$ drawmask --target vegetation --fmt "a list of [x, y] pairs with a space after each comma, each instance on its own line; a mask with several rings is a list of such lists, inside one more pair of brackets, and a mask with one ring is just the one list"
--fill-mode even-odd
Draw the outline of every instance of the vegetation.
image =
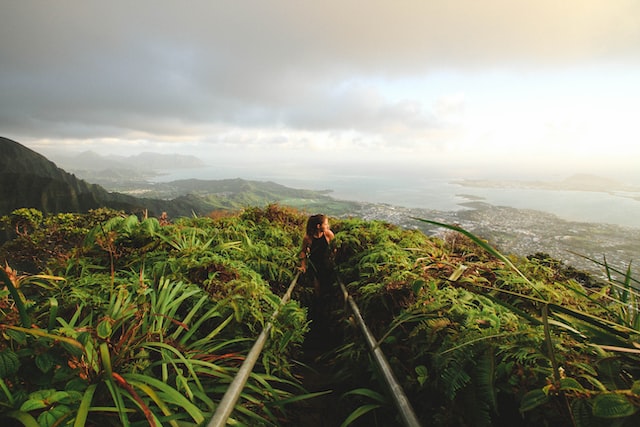
[[[0, 283], [0, 414], [4, 425], [156, 425], [191, 426], [206, 424], [251, 346], [294, 276], [306, 214], [272, 204], [262, 208], [247, 208], [239, 213], [177, 219], [174, 223], [101, 209], [84, 214], [47, 215], [25, 208], [1, 219], [5, 230], [12, 238], [0, 248]], [[446, 426], [539, 425], [568, 426], [631, 426], [640, 423], [640, 325], [638, 284], [630, 267], [622, 272], [596, 260], [609, 279], [601, 282], [539, 253], [526, 258], [502, 255], [477, 237], [457, 227], [425, 221], [451, 230], [441, 239], [381, 222], [353, 218], [333, 220], [335, 260], [340, 278], [356, 301], [424, 425]], [[237, 425], [290, 425], [301, 400], [311, 398], [296, 368], [309, 325], [305, 305], [311, 297], [311, 287], [299, 286], [276, 320], [268, 344], [231, 418]], [[355, 326], [337, 300], [333, 316], [342, 329], [343, 341], [326, 356], [338, 380], [334, 392], [341, 395], [344, 425], [396, 425], [400, 422]]]
[[[135, 425], [143, 422], [152, 425], [199, 425], [210, 416], [262, 326], [280, 302], [276, 293], [291, 280], [295, 264], [295, 250], [300, 218], [283, 211], [249, 210], [234, 218], [190, 218], [163, 225], [155, 218], [142, 219], [117, 212], [93, 211], [87, 215], [62, 214], [45, 218], [30, 210], [21, 210], [6, 218], [4, 222], [17, 231], [16, 238], [6, 245], [4, 257], [10, 259], [15, 255], [24, 268], [40, 268], [47, 273], [22, 275], [7, 265], [0, 275], [5, 290], [0, 295], [2, 341], [0, 353], [0, 401], [3, 419], [11, 418], [25, 425]], [[281, 309], [260, 367], [252, 377], [234, 418], [246, 424], [276, 424], [284, 415], [281, 401], [303, 393], [292, 376], [290, 363], [306, 329], [305, 312], [293, 301]], [[272, 225], [271, 214], [278, 215], [278, 227]]]
[[[632, 278], [631, 268], [624, 272], [614, 271], [602, 263], [609, 275], [608, 283], [600, 283], [539, 253], [527, 258], [505, 257], [478, 238], [457, 227], [426, 221], [452, 230], [444, 240], [426, 239], [417, 232], [397, 229], [382, 223], [353, 221], [343, 222], [336, 239], [341, 276], [366, 313], [366, 317], [399, 378], [404, 378], [404, 387], [425, 425], [451, 426], [530, 425], [578, 426], [637, 425], [640, 402], [640, 364], [638, 282]], [[342, 360], [351, 367], [343, 373], [354, 378], [354, 385], [372, 376], [363, 344], [355, 340], [341, 348]], [[380, 406], [379, 400], [371, 399], [360, 404]], [[383, 407], [377, 410], [379, 418], [384, 416]], [[386, 416], [392, 419], [393, 407]]]
[[[0, 187], [0, 215], [10, 215], [14, 210], [27, 206], [35, 208], [46, 214], [54, 214], [62, 212], [86, 212], [104, 207], [145, 215], [160, 216], [164, 211], [171, 217], [203, 215], [214, 210], [240, 210], [246, 206], [263, 206], [269, 203], [279, 202], [312, 209], [322, 206], [323, 211], [334, 214], [339, 210], [353, 209], [356, 203], [334, 200], [323, 191], [316, 191], [292, 189], [275, 183], [250, 181], [239, 179], [217, 180], [180, 180], [167, 183], [127, 182], [123, 186], [110, 183], [110, 189], [146, 196], [142, 198], [120, 192], [111, 192], [99, 185], [89, 183], [61, 169], [43, 156], [12, 140], [0, 137]], [[159, 159], [148, 153], [144, 164], [152, 163]], [[113, 179], [114, 174], [111, 170], [108, 175]], [[0, 235], [0, 242], [4, 242], [4, 236]]]

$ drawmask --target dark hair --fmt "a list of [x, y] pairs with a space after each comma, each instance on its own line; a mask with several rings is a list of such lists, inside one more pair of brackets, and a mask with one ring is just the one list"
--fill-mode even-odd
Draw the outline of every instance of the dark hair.
[[316, 232], [318, 228], [318, 225], [321, 225], [327, 218], [327, 216], [323, 214], [316, 214], [309, 217], [307, 223], [306, 228], [306, 232], [307, 236], [312, 237]]

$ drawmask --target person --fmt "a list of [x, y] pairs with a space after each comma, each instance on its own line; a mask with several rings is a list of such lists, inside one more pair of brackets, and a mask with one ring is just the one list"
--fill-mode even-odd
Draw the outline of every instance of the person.
[[300, 270], [306, 273], [307, 278], [313, 282], [314, 290], [314, 296], [309, 303], [309, 320], [311, 320], [309, 339], [305, 339], [304, 350], [307, 354], [320, 354], [339, 344], [342, 336], [339, 328], [335, 320], [331, 315], [332, 310], [339, 302], [334, 284], [338, 281], [331, 255], [331, 243], [335, 236], [330, 227], [327, 215], [317, 214], [309, 217], [307, 222], [305, 235], [303, 239], [300, 255], [301, 262]]
[[306, 226], [306, 233], [303, 239], [301, 252], [300, 253], [301, 263], [300, 270], [305, 273], [308, 271], [313, 279], [315, 295], [318, 297], [326, 295], [330, 289], [335, 279], [335, 274], [330, 256], [330, 244], [336, 235], [331, 231], [327, 215], [321, 214], [317, 214], [309, 217]]

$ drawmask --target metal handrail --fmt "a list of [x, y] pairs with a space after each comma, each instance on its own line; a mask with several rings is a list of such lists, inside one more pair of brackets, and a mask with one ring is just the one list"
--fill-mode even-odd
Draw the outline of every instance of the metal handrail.
[[[276, 309], [258, 337], [231, 384], [225, 393], [207, 427], [224, 427], [236, 404], [252, 370], [265, 344], [270, 331], [273, 326], [272, 322], [277, 316], [281, 308], [290, 298], [301, 272], [297, 272], [286, 293], [281, 299], [280, 306]], [[395, 376], [384, 354], [366, 324], [357, 305], [342, 283], [338, 281], [344, 297], [349, 304], [364, 335], [369, 349], [373, 356], [386, 384], [390, 390], [392, 397], [404, 423], [408, 427], [420, 427], [420, 424], [411, 404]]]
[[280, 305], [271, 316], [271, 320], [267, 323], [254, 344], [231, 384], [225, 393], [207, 427], [222, 427], [226, 425], [227, 420], [233, 411], [236, 404], [252, 370], [265, 344], [270, 331], [273, 325], [272, 322], [277, 316], [282, 307], [290, 298], [299, 276], [301, 272], [297, 272], [286, 293], [281, 299]]
[[413, 408], [404, 391], [398, 382], [385, 356], [374, 337], [365, 323], [357, 305], [353, 299], [348, 293], [346, 288], [343, 283], [339, 282], [344, 298], [349, 304], [364, 335], [368, 345], [381, 372], [384, 380], [391, 392], [395, 405], [401, 416], [404, 423], [407, 427], [420, 427], [420, 424]]

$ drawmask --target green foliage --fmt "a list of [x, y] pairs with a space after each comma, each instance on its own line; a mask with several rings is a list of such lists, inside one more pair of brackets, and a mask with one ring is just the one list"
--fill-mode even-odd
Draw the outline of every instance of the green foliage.
[[14, 351], [10, 349], [6, 348], [0, 351], [0, 379], [7, 378], [16, 374], [18, 370], [20, 363], [18, 357]]
[[15, 227], [14, 232], [15, 238], [4, 243], [0, 248], [0, 264], [10, 263], [13, 268], [33, 274], [37, 274], [46, 270], [63, 268], [72, 259], [76, 257], [82, 242], [90, 229], [109, 217], [120, 213], [109, 209], [99, 209], [90, 211], [86, 214], [63, 213], [45, 216], [40, 212], [34, 209], [18, 209], [9, 216], [1, 217], [0, 222], [6, 227], [8, 223]]
[[[57, 249], [65, 263], [48, 264], [54, 275], [14, 275], [5, 279], [19, 294], [5, 293], [0, 327], [4, 332], [0, 340], [0, 416], [43, 425], [134, 425], [141, 423], [160, 425], [200, 425], [210, 416], [263, 324], [278, 304], [278, 291], [292, 275], [278, 272], [264, 263], [294, 266], [295, 261], [287, 260], [296, 252], [300, 230], [293, 225], [305, 222], [302, 215], [272, 207], [263, 216], [272, 218], [256, 231], [252, 219], [238, 216], [219, 219], [187, 218], [161, 226], [158, 219], [124, 215], [120, 212], [49, 216], [40, 221], [68, 242]], [[292, 355], [296, 353], [306, 330], [306, 314], [296, 302], [291, 302], [282, 308], [272, 330], [273, 343], [264, 350], [261, 367], [256, 369], [232, 418], [246, 424], [275, 424], [285, 407], [275, 403], [290, 401], [300, 386], [291, 371]], [[41, 253], [36, 247], [41, 235], [32, 230], [29, 239], [9, 242], [37, 260]], [[289, 234], [282, 232], [277, 221], [287, 218]], [[243, 239], [228, 240], [232, 227]], [[262, 224], [260, 210], [250, 214]], [[268, 248], [261, 263], [253, 260]], [[21, 312], [31, 320], [19, 322]]]
[[358, 419], [368, 413], [383, 406], [388, 404], [385, 397], [374, 390], [363, 388], [357, 388], [349, 391], [343, 394], [341, 398], [357, 398], [358, 404], [360, 404], [344, 421], [341, 425], [341, 427], [346, 427], [352, 424]]
[[[512, 375], [504, 386], [522, 386], [520, 411], [530, 419], [571, 419], [580, 425], [599, 424], [605, 419], [626, 419], [630, 423], [637, 422], [637, 410], [640, 404], [633, 391], [632, 385], [640, 373], [637, 366], [640, 361], [637, 339], [639, 330], [633, 324], [637, 307], [630, 269], [623, 273], [624, 280], [614, 292], [608, 292], [615, 284], [610, 274], [609, 281], [592, 288], [586, 288], [569, 279], [564, 284], [556, 281], [563, 274], [560, 265], [541, 265], [535, 262], [511, 261], [474, 235], [464, 234], [506, 266], [495, 276], [501, 279], [492, 286], [467, 276], [465, 288], [473, 292], [490, 296], [491, 300], [521, 317], [526, 323], [508, 328], [518, 334], [517, 346], [508, 343], [507, 336], [501, 334], [501, 341], [498, 345], [496, 373], [506, 372], [505, 367], [520, 369], [520, 383], [515, 383]], [[471, 373], [464, 363], [472, 352], [476, 370], [484, 365], [473, 350], [479, 341], [464, 338], [463, 342], [474, 343], [467, 347], [467, 353], [454, 357], [459, 369]], [[447, 387], [462, 388], [467, 378], [454, 370], [446, 381]], [[514, 272], [518, 276], [509, 280], [509, 272]], [[452, 230], [460, 231], [458, 227], [449, 226]], [[537, 280], [529, 279], [524, 271]], [[521, 345], [524, 338], [529, 344]], [[540, 388], [533, 388], [544, 381]], [[609, 271], [605, 261], [604, 267]]]
[[9, 220], [7, 221], [15, 230], [16, 234], [21, 235], [25, 235], [39, 228], [43, 219], [43, 213], [34, 208], [22, 208], [13, 211], [9, 216]]
[[[295, 368], [309, 322], [301, 305], [310, 290], [301, 285], [290, 302], [280, 308], [280, 298], [295, 274], [306, 214], [271, 204], [264, 208], [246, 208], [240, 213], [176, 219], [173, 223], [106, 210], [46, 216], [28, 210], [2, 220], [16, 235], [0, 248], [6, 266], [0, 275], [4, 289], [0, 289], [0, 417], [29, 425], [202, 425], [212, 414], [260, 331], [276, 308], [280, 309], [266, 347], [229, 422], [241, 425], [281, 425], [288, 417], [287, 407], [317, 394], [303, 391]], [[381, 222], [351, 218], [331, 220], [336, 237], [332, 247], [336, 267], [425, 425], [447, 426], [536, 425], [613, 426], [638, 424], [640, 403], [640, 327], [638, 283], [630, 266], [624, 271], [594, 260], [606, 273], [602, 281], [574, 272], [542, 253], [524, 258], [503, 255], [480, 238], [460, 228], [432, 222], [449, 230], [441, 239]], [[328, 357], [339, 375], [345, 425], [392, 425], [399, 421], [364, 344], [339, 300], [330, 306], [344, 332], [343, 342]]]
[[[405, 379], [403, 385], [419, 410], [419, 418], [440, 426], [511, 424], [517, 422], [527, 425], [611, 425], [623, 419], [629, 426], [637, 421], [638, 395], [631, 391], [640, 374], [637, 316], [637, 284], [632, 277], [631, 268], [621, 272], [602, 263], [609, 275], [607, 283], [578, 275], [547, 256], [539, 255], [526, 259], [502, 255], [483, 240], [458, 227], [426, 221], [452, 230], [440, 241], [381, 223], [349, 219], [336, 224], [336, 260], [349, 291], [357, 300], [397, 375]], [[350, 381], [356, 384], [369, 384], [375, 372], [370, 369], [363, 343], [355, 341], [344, 346], [339, 354]], [[389, 409], [380, 404], [368, 421], [376, 423]]]

